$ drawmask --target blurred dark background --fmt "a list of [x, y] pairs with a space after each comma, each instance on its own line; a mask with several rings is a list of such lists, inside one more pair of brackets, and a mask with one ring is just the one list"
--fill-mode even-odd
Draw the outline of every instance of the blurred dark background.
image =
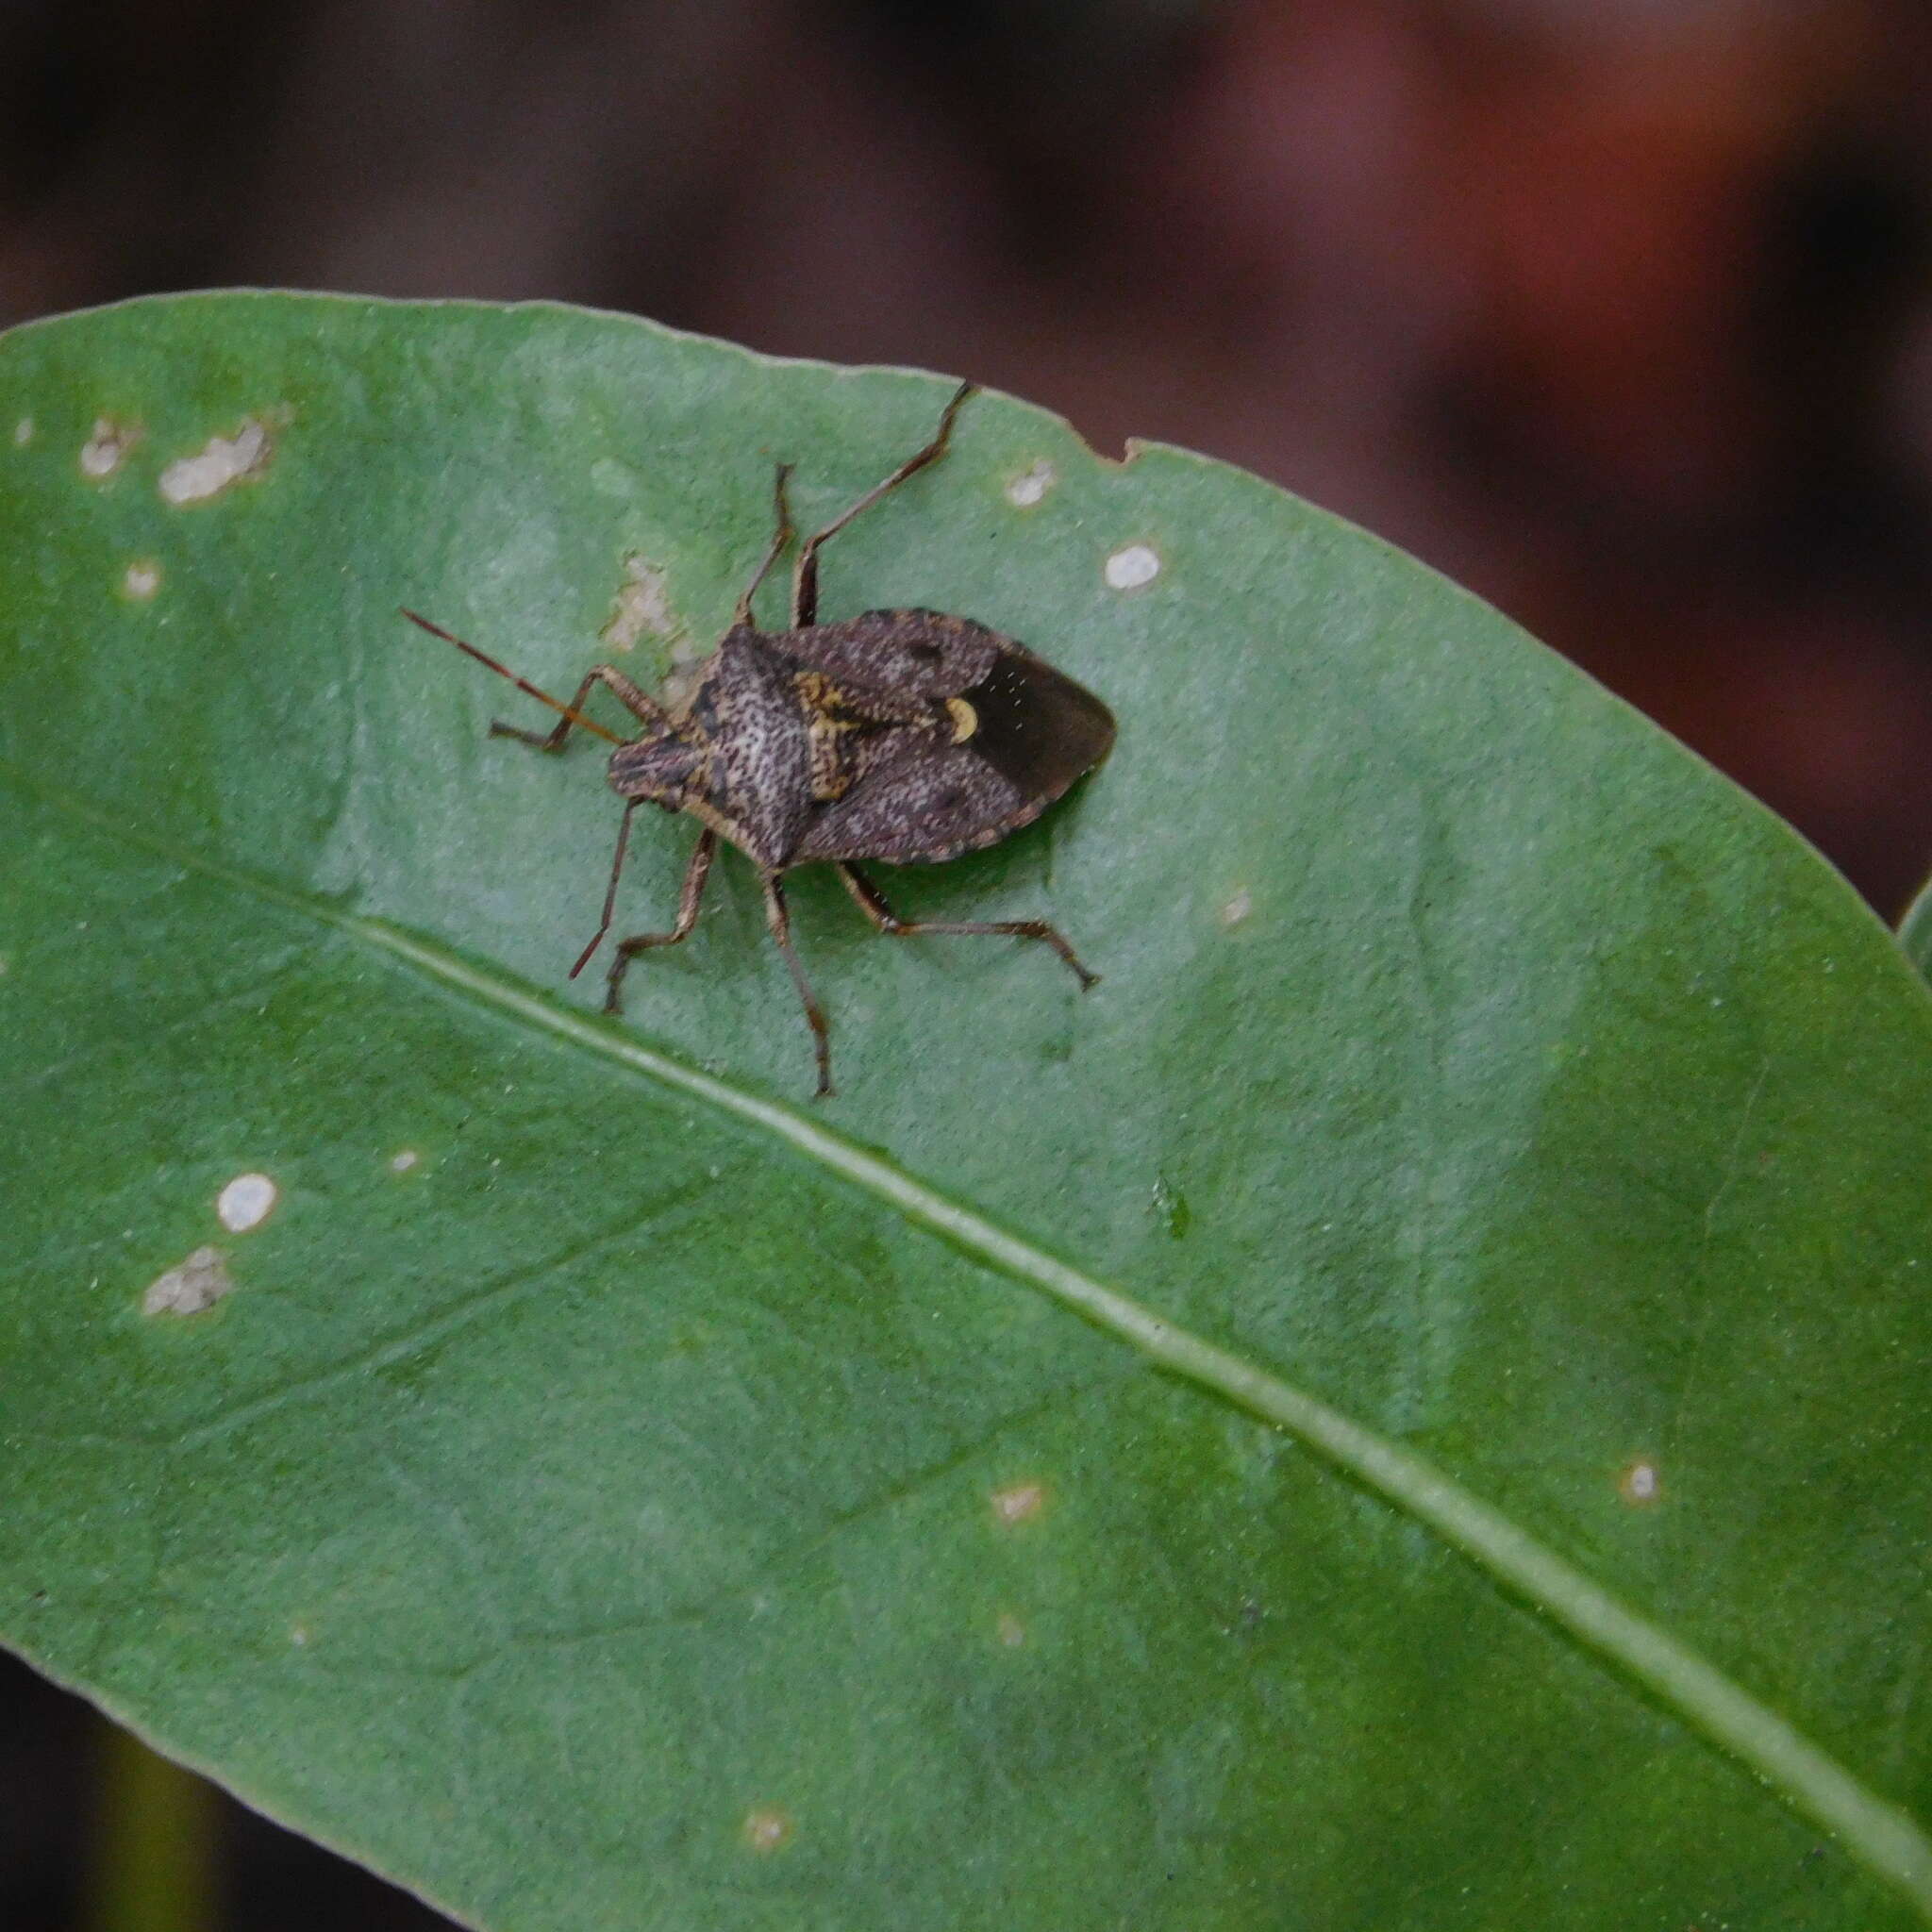
[[[407, 295], [551, 296], [624, 308], [784, 353], [926, 365], [1016, 391], [1062, 412], [1103, 449], [1131, 435], [1178, 441], [1244, 464], [1388, 535], [1500, 605], [1793, 820], [1891, 917], [1932, 861], [1932, 9], [1918, 0], [8, 0], [0, 11], [0, 325], [158, 289], [269, 282]], [[22, 1932], [108, 1924], [98, 1868], [140, 1782], [78, 1704], [0, 1665], [0, 1925]], [[215, 1926], [430, 1925], [431, 1914], [224, 1803], [213, 1817]]]

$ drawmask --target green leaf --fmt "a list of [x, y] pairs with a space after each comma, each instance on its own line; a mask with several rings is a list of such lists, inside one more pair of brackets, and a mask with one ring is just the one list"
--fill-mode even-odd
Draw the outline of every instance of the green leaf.
[[1932, 977], [1932, 883], [1919, 891], [1900, 923], [1899, 938], [1907, 955], [1924, 974]]
[[[546, 760], [484, 733], [528, 702], [397, 618], [408, 603], [563, 694], [604, 656], [647, 681], [716, 638], [769, 535], [772, 461], [790, 458], [801, 522], [823, 523], [927, 437], [948, 390], [938, 377], [796, 365], [573, 310], [231, 295], [158, 300], [19, 330], [0, 341], [0, 1627], [24, 1655], [257, 1804], [490, 1927], [1376, 1927], [1907, 1926], [1932, 1916], [1924, 1618], [1932, 1000], [1888, 934], [1790, 832], [1505, 621], [1404, 558], [1243, 474], [1158, 446], [1109, 464], [1041, 411], [991, 396], [967, 408], [954, 450], [826, 550], [824, 612], [920, 603], [1023, 638], [1109, 700], [1123, 724], [1113, 759], [1039, 824], [981, 855], [881, 881], [908, 915], [1053, 918], [1106, 977], [1086, 998], [1043, 949], [976, 940], [878, 941], [830, 879], [798, 875], [794, 924], [833, 1024], [841, 1096], [812, 1108], [808, 1041], [746, 870], [731, 859], [689, 945], [639, 962], [620, 1024], [565, 970], [594, 924], [618, 812], [591, 753]], [[638, 823], [620, 929], [666, 922], [693, 829]], [[258, 1224], [225, 1227], [216, 1202], [252, 1174], [275, 1190]]]

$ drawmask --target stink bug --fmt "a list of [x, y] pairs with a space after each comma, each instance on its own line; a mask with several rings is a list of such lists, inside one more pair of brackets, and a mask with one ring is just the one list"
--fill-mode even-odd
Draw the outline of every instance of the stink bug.
[[[997, 934], [1044, 941], [1088, 988], [1096, 981], [1057, 929], [1045, 921], [902, 922], [853, 862], [935, 863], [993, 843], [1033, 820], [1109, 752], [1116, 725], [1102, 701], [1017, 642], [969, 619], [923, 609], [879, 609], [827, 625], [816, 622], [820, 548], [861, 513], [944, 453], [970, 383], [952, 396], [933, 439], [797, 551], [788, 629], [762, 632], [752, 616], [753, 597], [795, 534], [787, 505], [788, 464], [775, 473], [775, 532], [723, 640], [681, 702], [660, 702], [610, 664], [591, 669], [568, 706], [412, 610], [402, 615], [476, 658], [562, 716], [547, 734], [493, 722], [491, 732], [558, 753], [575, 725], [613, 742], [608, 780], [625, 804], [599, 926], [570, 972], [575, 979], [608, 933], [633, 812], [645, 801], [701, 821], [673, 928], [620, 940], [608, 974], [606, 1011], [620, 1012], [622, 979], [638, 953], [684, 941], [693, 928], [719, 838], [740, 848], [758, 871], [769, 927], [787, 962], [813, 1036], [821, 1097], [832, 1091], [826, 1023], [791, 944], [782, 874], [803, 863], [830, 862], [859, 907], [883, 935]], [[643, 724], [642, 735], [627, 742], [584, 715], [582, 707], [601, 683]]]

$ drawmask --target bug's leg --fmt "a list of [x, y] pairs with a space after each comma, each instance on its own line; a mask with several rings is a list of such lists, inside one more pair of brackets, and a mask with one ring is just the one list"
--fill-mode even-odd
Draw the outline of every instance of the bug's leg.
[[[429, 634], [452, 645], [556, 711], [562, 713], [567, 724], [574, 724], [615, 744], [623, 742], [616, 735], [582, 713], [579, 708], [591, 690], [596, 675], [592, 674], [579, 688], [575, 704], [567, 706], [473, 643], [458, 637], [407, 607], [399, 607], [399, 613]], [[492, 728], [541, 743], [548, 741], [531, 734], [499, 724]], [[559, 743], [566, 732], [560, 727], [553, 735]]]
[[[604, 1011], [613, 1014], [622, 1013], [621, 984], [632, 957], [650, 948], [679, 943], [687, 938], [694, 926], [716, 844], [716, 834], [708, 827], [702, 832], [692, 851], [683, 884], [676, 924], [668, 932], [629, 936], [618, 942], [608, 975]], [[578, 963], [580, 968], [594, 948], [594, 941]], [[604, 922], [608, 927], [610, 912], [608, 901]], [[610, 895], [615, 896], [615, 868]]]
[[[560, 752], [573, 726], [570, 718], [559, 718], [558, 724], [545, 733], [512, 725], [501, 720], [491, 720], [489, 736], [512, 738], [547, 752]], [[598, 681], [594, 671], [583, 679], [570, 702], [569, 709], [579, 710]]]
[[817, 553], [823, 544], [903, 482], [944, 454], [958, 411], [976, 390], [971, 382], [961, 384], [945, 408], [933, 439], [831, 523], [808, 538], [802, 547], [794, 567], [791, 621], [793, 628], [815, 623], [817, 595]]
[[752, 612], [753, 601], [759, 587], [795, 534], [788, 505], [787, 483], [792, 465], [781, 462], [776, 468], [774, 486], [775, 529], [768, 551], [734, 608], [733, 625], [756, 627]]
[[[615, 666], [599, 665], [585, 675], [568, 708], [573, 711], [581, 711], [587, 698], [599, 683], [603, 684], [645, 725], [670, 729], [670, 721], [658, 702]], [[532, 731], [493, 719], [490, 736], [513, 738], [550, 754], [562, 750], [575, 721], [564, 716], [547, 734]]]
[[767, 872], [761, 875], [766, 902], [768, 925], [784, 957], [812, 1032], [817, 1064], [818, 1083], [815, 1097], [825, 1097], [833, 1093], [830, 1073], [828, 1032], [824, 1012], [818, 1004], [791, 941], [789, 917], [778, 874]]
[[874, 887], [848, 863], [839, 863], [836, 867], [849, 892], [881, 933], [897, 938], [929, 935], [999, 935], [1041, 940], [1049, 945], [1076, 975], [1083, 991], [1099, 982], [1099, 975], [1085, 968], [1062, 935], [1049, 923], [1038, 920], [985, 922], [904, 922], [893, 914]]
[[601, 943], [611, 924], [618, 885], [625, 857], [632, 817], [642, 799], [633, 798], [626, 800], [618, 836], [599, 924], [594, 934], [571, 969], [568, 976], [573, 979], [578, 976]]

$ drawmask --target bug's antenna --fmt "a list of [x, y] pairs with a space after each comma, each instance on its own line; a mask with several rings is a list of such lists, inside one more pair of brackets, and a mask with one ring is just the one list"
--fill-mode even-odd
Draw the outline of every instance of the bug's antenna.
[[424, 630], [459, 649], [581, 728], [614, 744], [626, 742], [622, 738], [531, 683], [476, 647], [406, 608], [400, 608], [400, 613]]

